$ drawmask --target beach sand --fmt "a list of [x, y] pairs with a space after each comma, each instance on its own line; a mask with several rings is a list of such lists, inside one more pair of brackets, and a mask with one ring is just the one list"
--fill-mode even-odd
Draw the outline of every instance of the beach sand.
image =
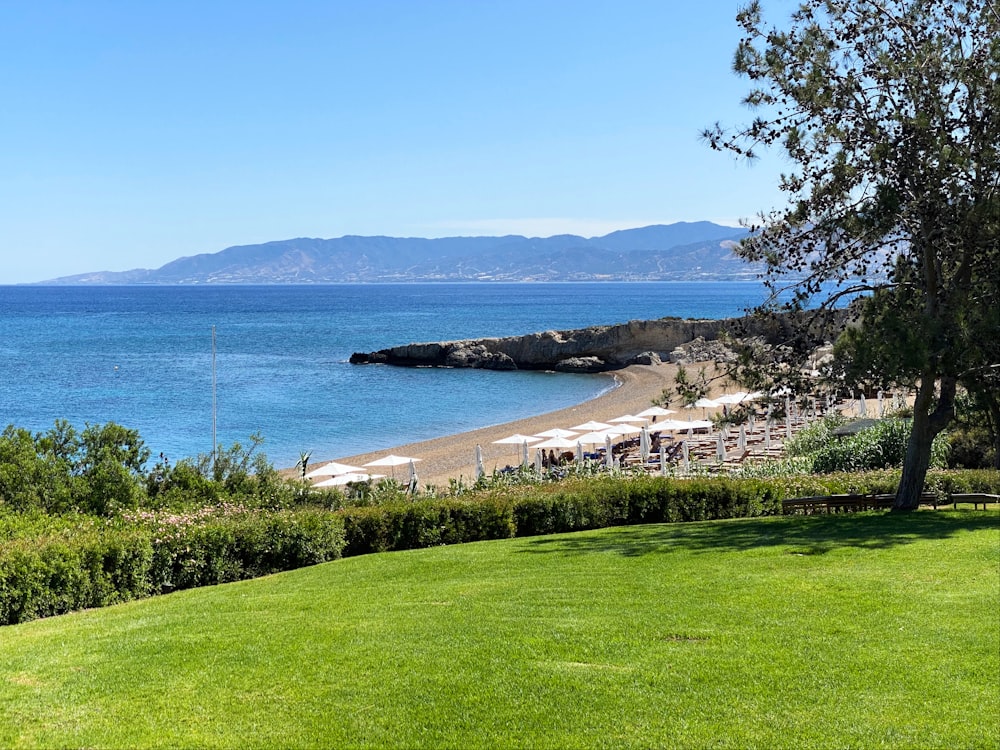
[[[492, 442], [516, 433], [531, 435], [556, 427], [567, 429], [590, 420], [605, 421], [627, 414], [634, 414], [651, 406], [653, 401], [666, 389], [673, 393], [677, 365], [664, 363], [659, 365], [634, 365], [613, 373], [619, 385], [595, 398], [575, 406], [523, 419], [475, 430], [362, 454], [337, 458], [338, 462], [359, 466], [390, 454], [419, 458], [415, 466], [421, 486], [447, 487], [449, 479], [463, 478], [470, 483], [475, 479], [475, 448], [478, 443], [482, 449], [484, 466], [487, 473], [510, 464], [520, 464], [522, 448], [518, 445], [496, 444]], [[399, 466], [394, 469], [395, 478], [405, 482], [409, 475], [408, 466]], [[372, 468], [376, 473], [390, 475], [390, 470]], [[712, 392], [723, 392], [723, 386], [719, 384]], [[311, 471], [325, 462], [308, 465]], [[679, 419], [687, 418], [680, 409]], [[528, 451], [533, 460], [535, 451]]]

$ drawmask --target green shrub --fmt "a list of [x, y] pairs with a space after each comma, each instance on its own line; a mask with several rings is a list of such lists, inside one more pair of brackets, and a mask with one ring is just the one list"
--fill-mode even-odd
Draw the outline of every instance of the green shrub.
[[153, 552], [147, 537], [133, 529], [119, 529], [104, 526], [97, 528], [65, 529], [35, 536], [23, 536], [0, 543], [0, 624], [9, 624], [85, 608], [100, 607], [148, 595], [151, 591], [148, 575]]
[[[826, 473], [839, 471], [860, 472], [902, 466], [911, 427], [907, 420], [888, 419], [879, 421], [875, 425], [852, 436], [832, 440], [813, 454], [813, 472]], [[947, 464], [947, 438], [939, 434], [932, 446], [931, 467], [944, 468]]]
[[838, 413], [829, 413], [821, 419], [812, 422], [796, 432], [792, 438], [784, 444], [785, 454], [789, 457], [797, 457], [808, 456], [826, 447], [835, 439], [832, 434], [833, 430], [847, 423], [847, 418]]
[[[575, 531], [613, 525], [722, 519], [780, 513], [782, 499], [814, 495], [895, 492], [901, 474], [897, 468], [876, 471], [747, 478], [701, 476], [685, 478], [618, 475], [527, 485], [493, 485], [489, 491], [436, 500], [427, 499], [333, 510], [315, 507], [273, 511], [226, 504], [181, 512], [133, 511], [112, 520], [84, 515], [48, 515], [38, 512], [0, 514], [0, 625], [86, 608], [96, 607], [171, 590], [238, 580], [352, 555], [512, 537]], [[950, 492], [1000, 493], [1000, 470], [931, 470], [925, 487], [943, 498]]]
[[510, 537], [514, 535], [515, 523], [511, 504], [501, 498], [485, 498], [470, 500], [449, 499], [437, 500], [422, 500], [373, 506], [351, 507], [341, 511], [345, 532], [344, 555], [354, 555]]
[[46, 518], [37, 516], [19, 521], [0, 516], [0, 624], [7, 624], [86, 608], [104, 606], [165, 591], [239, 580], [335, 559], [341, 556], [344, 542], [343, 522], [337, 515], [321, 509], [266, 511], [229, 506], [207, 508], [188, 513], [136, 512], [111, 520], [82, 516]]

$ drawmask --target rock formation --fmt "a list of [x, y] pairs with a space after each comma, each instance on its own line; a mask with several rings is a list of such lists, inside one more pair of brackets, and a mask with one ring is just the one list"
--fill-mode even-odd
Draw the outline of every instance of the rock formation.
[[369, 353], [354, 353], [349, 361], [354, 364], [388, 364], [402, 366], [462, 367], [501, 370], [551, 370], [565, 372], [599, 372], [617, 369], [632, 364], [654, 364], [672, 359], [672, 352], [695, 341], [703, 342], [698, 349], [718, 354], [727, 348], [719, 338], [725, 335], [746, 335], [747, 319], [701, 320], [664, 318], [650, 321], [632, 321], [622, 324], [563, 331], [548, 331], [518, 336], [457, 341], [409, 344]]

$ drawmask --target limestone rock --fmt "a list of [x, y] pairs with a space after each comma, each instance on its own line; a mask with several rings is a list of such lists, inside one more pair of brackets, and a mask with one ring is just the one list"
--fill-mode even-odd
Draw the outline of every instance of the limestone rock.
[[596, 326], [575, 330], [545, 331], [518, 336], [458, 341], [407, 344], [366, 354], [356, 353], [351, 358], [352, 364], [383, 363], [400, 366], [463, 367], [502, 370], [556, 370], [576, 372], [593, 372], [614, 370], [632, 363], [655, 364], [664, 359], [667, 351], [671, 361], [684, 364], [709, 361], [732, 362], [737, 355], [719, 339], [730, 337], [762, 336], [769, 341], [780, 341], [787, 338], [784, 319], [761, 322], [750, 319], [701, 320], [664, 318], [656, 320], [637, 320], [615, 325]]
[[677, 364], [685, 365], [703, 362], [713, 362], [730, 363], [736, 361], [737, 355], [727, 346], [719, 340], [707, 340], [699, 336], [674, 348], [670, 355], [670, 361]]
[[658, 353], [653, 351], [646, 351], [635, 356], [628, 364], [653, 365], [658, 365], [662, 363], [662, 359]]
[[554, 365], [553, 369], [558, 372], [577, 373], [592, 373], [604, 371], [608, 369], [606, 363], [598, 357], [589, 356], [585, 357], [574, 357], [561, 360]]

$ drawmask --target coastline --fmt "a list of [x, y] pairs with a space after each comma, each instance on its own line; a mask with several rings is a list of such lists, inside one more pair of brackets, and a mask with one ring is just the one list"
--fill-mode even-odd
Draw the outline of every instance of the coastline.
[[[676, 364], [664, 363], [657, 365], [631, 365], [614, 373], [618, 385], [585, 402], [558, 410], [474, 430], [422, 441], [407, 443], [392, 448], [335, 458], [338, 462], [358, 466], [391, 454], [421, 459], [415, 465], [420, 486], [446, 486], [450, 479], [462, 478], [470, 484], [475, 478], [475, 447], [481, 445], [484, 467], [487, 473], [510, 464], [520, 464], [520, 449], [517, 445], [497, 444], [492, 442], [516, 433], [530, 435], [555, 427], [566, 428], [591, 420], [604, 421], [646, 409], [666, 389], [672, 389], [677, 369]], [[408, 477], [408, 466], [399, 466], [394, 472], [397, 479]], [[328, 462], [323, 461], [308, 465], [311, 471]], [[371, 469], [379, 473], [391, 473], [383, 469]]]

